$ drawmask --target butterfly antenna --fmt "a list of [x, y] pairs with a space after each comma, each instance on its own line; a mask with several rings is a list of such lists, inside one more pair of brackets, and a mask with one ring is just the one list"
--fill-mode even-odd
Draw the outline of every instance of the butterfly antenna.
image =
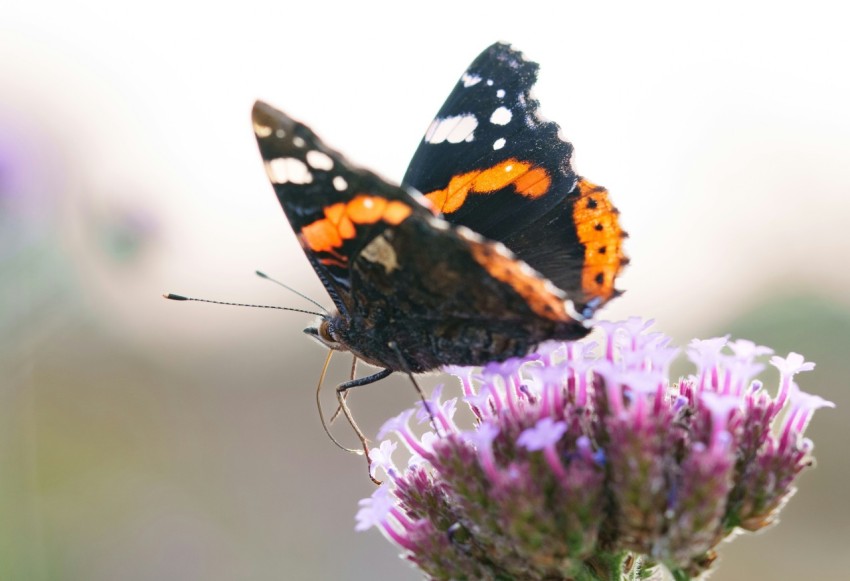
[[313, 304], [323, 311], [327, 314], [329, 314], [327, 310], [321, 304], [302, 293], [287, 285], [278, 280], [271, 277], [261, 271], [258, 270], [254, 273], [261, 278], [268, 280], [286, 289]]
[[256, 308], [273, 309], [290, 311], [313, 315], [321, 317], [325, 317], [328, 313], [321, 313], [293, 308], [269, 305], [246, 304], [242, 303], [228, 302], [188, 297], [171, 293], [163, 294], [164, 298], [177, 301], [192, 301], [223, 305]]

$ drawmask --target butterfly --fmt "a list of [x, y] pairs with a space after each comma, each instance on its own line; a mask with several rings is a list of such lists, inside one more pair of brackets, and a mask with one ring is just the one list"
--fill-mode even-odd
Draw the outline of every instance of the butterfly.
[[304, 331], [334, 351], [347, 351], [381, 371], [340, 386], [340, 390], [381, 379], [393, 372], [421, 373], [448, 365], [475, 366], [527, 354], [543, 341], [579, 339], [590, 331], [594, 311], [619, 294], [614, 282], [627, 260], [622, 248], [625, 234], [606, 190], [577, 175], [571, 165], [572, 145], [560, 136], [558, 125], [541, 117], [532, 92], [539, 66], [505, 43], [496, 43], [484, 50], [464, 72], [425, 133], [399, 186], [355, 164], [325, 144], [310, 128], [262, 101], [254, 104], [253, 127], [268, 178], [309, 262], [325, 287], [336, 309]]

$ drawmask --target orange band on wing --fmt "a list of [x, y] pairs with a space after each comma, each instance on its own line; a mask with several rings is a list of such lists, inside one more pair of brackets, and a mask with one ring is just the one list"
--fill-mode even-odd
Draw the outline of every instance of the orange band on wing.
[[512, 287], [525, 301], [534, 312], [542, 317], [557, 321], [568, 321], [570, 317], [566, 310], [563, 296], [559, 297], [553, 291], [550, 283], [534, 272], [529, 270], [529, 266], [513, 257], [507, 256], [498, 252], [495, 245], [490, 243], [473, 242], [470, 247], [474, 258], [492, 277]]
[[628, 260], [622, 251], [622, 240], [626, 235], [619, 225], [618, 211], [609, 200], [607, 190], [581, 178], [578, 183], [579, 198], [573, 207], [573, 219], [579, 241], [586, 247], [582, 275], [582, 290], [589, 298], [600, 298], [607, 302], [615, 293], [614, 284], [616, 277]]
[[342, 246], [343, 242], [356, 236], [356, 226], [362, 224], [373, 224], [380, 221], [397, 226], [413, 212], [409, 206], [400, 201], [386, 199], [381, 197], [359, 194], [349, 201], [331, 205], [324, 210], [325, 217], [303, 227], [300, 233], [305, 246], [315, 252], [331, 252]]
[[441, 213], [449, 214], [459, 209], [464, 203], [469, 193], [491, 193], [513, 184], [517, 193], [526, 197], [535, 198], [542, 196], [548, 191], [551, 184], [551, 179], [547, 171], [540, 167], [536, 167], [529, 163], [511, 158], [484, 170], [477, 170], [452, 177], [447, 187], [443, 189], [433, 191], [424, 195], [436, 206]]

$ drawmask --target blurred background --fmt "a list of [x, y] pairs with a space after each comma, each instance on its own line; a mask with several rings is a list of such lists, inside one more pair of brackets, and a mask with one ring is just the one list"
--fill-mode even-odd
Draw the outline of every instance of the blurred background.
[[[718, 579], [843, 578], [850, 531], [848, 439], [850, 358], [850, 169], [850, 134], [847, 20], [838, 3], [690, 5], [469, 2], [429, 2], [426, 8], [403, 8], [397, 3], [305, 3], [244, 1], [229, 9], [199, 3], [5, 2], [0, 30], [0, 580], [418, 579], [377, 532], [354, 533], [355, 503], [373, 490], [361, 459], [340, 452], [320, 431], [313, 394], [325, 353], [302, 335], [304, 315], [164, 301], [161, 292], [176, 292], [213, 299], [304, 307], [305, 301], [252, 275], [259, 268], [329, 305], [265, 179], [248, 119], [253, 100], [260, 97], [303, 120], [352, 159], [398, 181], [430, 120], [467, 64], [494, 40], [507, 39], [543, 65], [537, 96], [575, 146], [578, 172], [608, 187], [622, 215], [632, 262], [619, 286], [628, 292], [603, 313], [608, 318], [647, 316], [679, 341], [728, 333], [770, 345], [782, 356], [792, 349], [817, 362], [817, 370], [800, 378], [801, 387], [837, 402], [838, 408], [817, 413], [808, 435], [816, 442], [817, 469], [804, 473], [778, 527], [723, 545]], [[367, 433], [416, 400], [406, 380], [390, 379], [356, 392], [351, 404]], [[329, 384], [344, 378], [349, 361], [338, 358]], [[763, 376], [769, 385], [777, 379], [772, 367]]]

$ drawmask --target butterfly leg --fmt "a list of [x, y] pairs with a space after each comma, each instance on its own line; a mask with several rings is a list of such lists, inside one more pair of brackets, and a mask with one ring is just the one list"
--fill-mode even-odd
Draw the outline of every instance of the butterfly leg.
[[427, 412], [429, 416], [431, 424], [433, 427], [437, 436], [442, 437], [442, 433], [434, 415], [432, 411], [430, 403], [426, 399], [423, 391], [410, 370], [408, 365], [395, 341], [391, 341], [388, 345], [391, 349], [393, 349], [398, 357], [400, 365], [411, 381], [421, 400], [424, 408]]
[[352, 388], [373, 383], [385, 378], [393, 372], [391, 369], [384, 369], [376, 373], [365, 377], [347, 381], [339, 385], [336, 390], [338, 402], [343, 414], [360, 440], [365, 455], [367, 460], [367, 468], [371, 480], [377, 484], [381, 484], [371, 475], [371, 460], [366, 437], [354, 419], [352, 414], [346, 403], [346, 395], [348, 390]]
[[[358, 360], [356, 356], [352, 355], [352, 363], [350, 375], [349, 379], [354, 380], [356, 374], [357, 364]], [[331, 426], [342, 411], [342, 409], [339, 405], [336, 410], [328, 422]], [[344, 397], [347, 397], [348, 393], [346, 391]]]

